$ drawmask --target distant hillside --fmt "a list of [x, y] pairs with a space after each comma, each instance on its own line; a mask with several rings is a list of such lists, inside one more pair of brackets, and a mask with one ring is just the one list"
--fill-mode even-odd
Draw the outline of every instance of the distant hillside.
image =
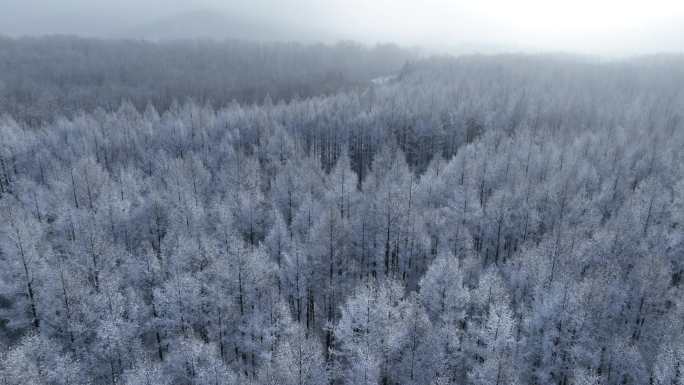
[[123, 32], [121, 38], [139, 38], [153, 40], [165, 40], [203, 38], [226, 39], [235, 39], [257, 41], [297, 41], [301, 42], [334, 41], [333, 36], [324, 31], [308, 27], [302, 27], [281, 21], [277, 21], [254, 18], [244, 15], [236, 15], [213, 10], [198, 10], [194, 11], [181, 13], [151, 22]]
[[90, 111], [98, 107], [109, 109], [116, 108], [124, 98], [143, 109], [148, 102], [163, 111], [175, 100], [193, 99], [201, 103], [224, 105], [234, 100], [245, 103], [262, 102], [267, 94], [275, 100], [328, 94], [368, 83], [374, 78], [397, 72], [414, 55], [393, 45], [367, 47], [351, 43], [342, 43], [334, 45], [285, 43], [260, 43], [237, 40], [190, 40], [157, 42], [134, 40], [103, 40], [59, 36], [42, 38], [0, 39], [0, 114], [9, 113], [17, 119], [34, 124], [53, 119], [57, 113], [70, 116], [81, 110]]

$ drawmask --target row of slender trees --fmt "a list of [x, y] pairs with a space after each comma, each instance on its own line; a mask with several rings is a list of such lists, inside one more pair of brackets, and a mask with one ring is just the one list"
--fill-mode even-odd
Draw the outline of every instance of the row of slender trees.
[[140, 111], [126, 101], [115, 111], [98, 110], [34, 127], [5, 115], [0, 122], [0, 261], [0, 333], [3, 346], [0, 384], [560, 384], [684, 384], [684, 309], [682, 279], [684, 264], [684, 108], [684, 77], [669, 57], [600, 64], [561, 57], [505, 56], [429, 60], [407, 65], [395, 80], [363, 90], [285, 102], [266, 100], [260, 105], [231, 104], [217, 110], [206, 104], [174, 103], [160, 114], [152, 104]]

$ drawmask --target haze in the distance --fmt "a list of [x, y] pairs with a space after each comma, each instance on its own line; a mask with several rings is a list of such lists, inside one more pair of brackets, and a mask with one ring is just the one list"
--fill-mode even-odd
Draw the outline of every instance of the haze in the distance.
[[14, 36], [56, 34], [72, 34], [86, 36], [158, 39], [203, 37], [272, 40], [322, 41], [355, 40], [365, 43], [388, 42], [439, 49], [483, 51], [560, 51], [606, 55], [626, 55], [684, 51], [684, 2], [673, 0], [582, 0], [566, 1], [520, 0], [516, 1], [500, 0], [457, 1], [451, 0], [249, 0], [116, 0], [0, 0], [0, 34]]

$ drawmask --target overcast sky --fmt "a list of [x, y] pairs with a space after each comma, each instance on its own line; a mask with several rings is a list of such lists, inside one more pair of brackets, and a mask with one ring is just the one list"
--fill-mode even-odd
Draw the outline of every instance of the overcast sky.
[[[165, 0], [0, 0], [0, 34], [17, 35], [36, 35], [62, 33], [104, 37], [135, 37], [164, 36], [164, 29], [174, 29], [172, 36], [211, 34], [221, 38], [235, 35], [254, 34], [255, 38], [290, 39], [313, 41], [357, 40], [365, 43], [394, 42], [404, 45], [421, 45], [433, 48], [448, 47], [481, 47], [488, 49], [535, 51], [560, 51], [612, 55], [684, 51], [684, 1], [680, 0], [468, 0]], [[199, 24], [205, 29], [193, 31]]]

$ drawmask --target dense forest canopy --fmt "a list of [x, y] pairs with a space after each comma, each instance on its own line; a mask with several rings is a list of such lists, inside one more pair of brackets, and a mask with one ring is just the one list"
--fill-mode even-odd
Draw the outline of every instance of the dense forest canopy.
[[[367, 81], [393, 65], [376, 64], [372, 53], [356, 64], [358, 50], [343, 54], [350, 79], [364, 80], [363, 86], [331, 89], [307, 68], [329, 68], [316, 62], [318, 48], [280, 45], [267, 53], [296, 61], [268, 62], [241, 77], [232, 72], [194, 66], [221, 62], [227, 55], [216, 43], [171, 53], [173, 45], [64, 41], [60, 43], [115, 54], [78, 69], [29, 57], [63, 51], [41, 42], [3, 41], [5, 48], [35, 43], [36, 50], [0, 54], [0, 62], [40, 62], [51, 70], [15, 69], [15, 83], [59, 84], [66, 97], [30, 122], [21, 110], [33, 105], [11, 96], [24, 85], [4, 88], [3, 112], [0, 122], [0, 304], [1, 384], [442, 384], [684, 384], [684, 60], [667, 56], [609, 62], [559, 55], [511, 55], [424, 59], [397, 66], [397, 76], [376, 84]], [[269, 90], [258, 103], [231, 101], [230, 79], [263, 80], [266, 88], [303, 78], [306, 85], [283, 94]], [[193, 49], [200, 50], [186, 66], [171, 60], [166, 69], [155, 68], [165, 53], [179, 59]], [[247, 45], [227, 63], [253, 63], [253, 47]], [[146, 51], [137, 70], [109, 71]], [[94, 86], [91, 80], [104, 72], [116, 77]], [[199, 74], [197, 84], [183, 69]]]

